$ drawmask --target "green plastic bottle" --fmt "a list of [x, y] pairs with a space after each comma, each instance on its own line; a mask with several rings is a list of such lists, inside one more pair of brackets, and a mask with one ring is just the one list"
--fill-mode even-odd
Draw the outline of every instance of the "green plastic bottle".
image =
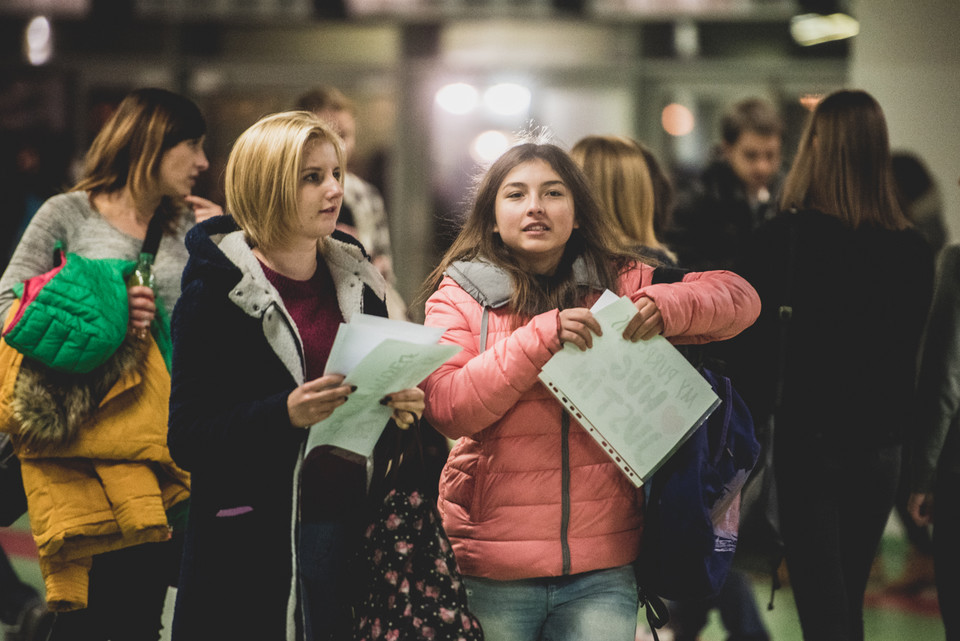
[[156, 287], [156, 278], [152, 270], [154, 258], [153, 254], [147, 253], [140, 253], [136, 267], [127, 280], [127, 285], [128, 289], [134, 286], [144, 286], [149, 287], [155, 291]]
[[[156, 293], [156, 278], [152, 270], [154, 258], [153, 254], [144, 252], [140, 253], [137, 265], [126, 281], [128, 289], [134, 286], [145, 286], [150, 288]], [[141, 340], [146, 338], [148, 331], [146, 328], [135, 328], [131, 326], [127, 333]]]

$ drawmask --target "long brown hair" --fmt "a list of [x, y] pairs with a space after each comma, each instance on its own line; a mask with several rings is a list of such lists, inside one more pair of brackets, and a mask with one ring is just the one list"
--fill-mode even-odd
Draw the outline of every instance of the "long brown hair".
[[[492, 164], [479, 183], [469, 213], [459, 234], [424, 284], [424, 296], [428, 296], [438, 285], [449, 265], [458, 260], [483, 259], [505, 270], [513, 281], [514, 291], [510, 306], [522, 317], [531, 316], [547, 310], [581, 305], [585, 292], [573, 277], [573, 262], [582, 257], [588, 270], [595, 274], [599, 286], [618, 291], [617, 278], [633, 257], [620, 243], [610, 222], [601, 214], [598, 203], [584, 174], [566, 152], [552, 144], [524, 143], [511, 148]], [[547, 162], [560, 177], [571, 193], [578, 227], [573, 230], [555, 274], [550, 277], [537, 276], [521, 268], [513, 254], [494, 230], [497, 193], [508, 174], [517, 166], [538, 159]]]
[[[160, 88], [143, 88], [132, 91], [121, 102], [115, 112], [102, 128], [86, 153], [83, 176], [70, 191], [88, 191], [92, 196], [102, 193], [114, 193], [128, 187], [135, 199], [148, 192], [157, 184], [161, 160], [165, 152], [186, 140], [201, 139], [206, 133], [206, 123], [198, 107], [190, 100], [178, 94]], [[155, 215], [159, 215], [168, 230], [182, 209], [169, 197], [165, 196]]]
[[796, 157], [785, 181], [781, 204], [783, 210], [811, 208], [836, 216], [852, 229], [865, 224], [890, 229], [904, 229], [911, 225], [897, 202], [886, 121], [880, 106], [872, 96], [862, 90], [840, 90], [825, 97], [814, 110], [802, 135]]

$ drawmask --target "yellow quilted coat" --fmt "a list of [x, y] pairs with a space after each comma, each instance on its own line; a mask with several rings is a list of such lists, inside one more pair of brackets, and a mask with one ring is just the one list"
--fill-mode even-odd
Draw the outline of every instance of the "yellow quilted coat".
[[[166, 443], [170, 380], [162, 354], [151, 337], [144, 374], [132, 373], [115, 382], [95, 413], [68, 445], [38, 452], [22, 446], [18, 449], [33, 536], [38, 549], [40, 568], [44, 578], [48, 607], [55, 611], [79, 610], [87, 606], [88, 575], [93, 555], [147, 542], [160, 542], [171, 538], [165, 510], [189, 497], [189, 475], [172, 462]], [[0, 339], [0, 430], [16, 435], [20, 427], [12, 409], [14, 386], [24, 357]], [[10, 317], [17, 312], [15, 304]]]

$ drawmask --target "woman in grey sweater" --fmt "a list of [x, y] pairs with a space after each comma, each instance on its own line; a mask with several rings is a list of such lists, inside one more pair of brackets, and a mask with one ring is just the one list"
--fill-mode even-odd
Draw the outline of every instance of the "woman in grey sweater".
[[[31, 219], [0, 281], [0, 318], [6, 318], [15, 298], [12, 288], [17, 284], [54, 268], [54, 244], [62, 241], [66, 251], [90, 258], [137, 259], [152, 220], [163, 230], [154, 265], [156, 291], [148, 287], [129, 288], [130, 330], [148, 329], [161, 303], [170, 313], [180, 294], [180, 277], [187, 260], [184, 238], [195, 219], [223, 213], [216, 203], [191, 195], [197, 176], [210, 166], [202, 148], [206, 126], [198, 107], [186, 98], [166, 90], [147, 88], [129, 93], [95, 139], [86, 155], [84, 176], [69, 192], [49, 198]], [[169, 567], [178, 563], [176, 548], [169, 542], [139, 544], [94, 556], [89, 573], [88, 607], [58, 614], [50, 640], [85, 639], [96, 641], [117, 638], [155, 641], [159, 634], [163, 605], [171, 578]]]
[[[53, 247], [58, 240], [64, 243], [66, 251], [92, 258], [114, 258], [137, 259], [149, 223], [155, 214], [163, 219], [164, 232], [154, 265], [157, 282], [157, 296], [170, 313], [180, 292], [180, 276], [187, 259], [183, 236], [195, 221], [223, 213], [219, 206], [209, 200], [190, 194], [198, 175], [210, 166], [202, 149], [206, 125], [197, 107], [185, 98], [161, 89], [140, 89], [127, 96], [93, 143], [87, 155], [84, 176], [69, 192], [49, 198], [32, 218], [0, 280], [0, 318], [5, 318], [14, 299], [11, 288], [18, 283], [53, 268]], [[137, 314], [139, 325], [149, 324], [147, 310]], [[140, 157], [130, 162], [136, 148]], [[153, 306], [140, 301], [146, 310]]]

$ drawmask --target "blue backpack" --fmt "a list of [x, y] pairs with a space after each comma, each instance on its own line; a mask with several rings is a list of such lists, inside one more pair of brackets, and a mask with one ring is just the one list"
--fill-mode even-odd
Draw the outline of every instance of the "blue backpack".
[[[644, 527], [640, 555], [635, 565], [641, 602], [647, 609], [647, 618], [652, 630], [665, 624], [668, 616], [660, 599], [681, 600], [704, 599], [716, 595], [725, 581], [733, 560], [739, 528], [740, 491], [758, 460], [760, 450], [751, 413], [727, 377], [701, 365], [698, 369], [721, 399], [721, 404], [675, 453], [663, 465], [645, 485]], [[667, 276], [655, 272], [654, 283], [682, 279], [682, 270], [658, 268], [657, 272], [667, 271]]]

